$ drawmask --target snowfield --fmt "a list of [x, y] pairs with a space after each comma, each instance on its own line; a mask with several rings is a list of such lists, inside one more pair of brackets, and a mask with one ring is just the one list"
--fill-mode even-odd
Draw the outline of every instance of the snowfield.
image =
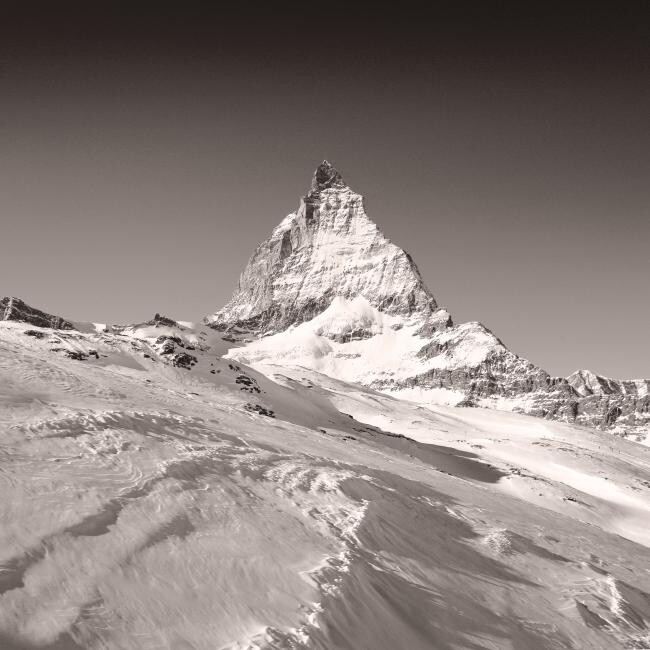
[[[384, 313], [373, 307], [365, 297], [358, 296], [351, 300], [338, 296], [332, 302], [329, 307], [312, 319], [281, 332], [255, 340], [244, 346], [231, 348], [226, 356], [241, 362], [255, 365], [268, 362], [307, 367], [327, 375], [364, 384], [385, 380], [401, 381], [435, 368], [453, 369], [464, 366], [480, 364], [490, 352], [500, 345], [495, 337], [473, 323], [466, 323], [449, 332], [438, 333], [434, 338], [437, 344], [446, 345], [453, 339], [456, 344], [448, 352], [424, 361], [417, 356], [426, 341], [415, 334], [424, 324], [417, 316], [409, 320]], [[461, 396], [457, 401], [465, 397], [465, 393], [457, 393]]]
[[[304, 367], [302, 347], [319, 359], [313, 340], [333, 348], [357, 326], [378, 331], [353, 345], [383, 345], [382, 337], [399, 337], [388, 316], [358, 301], [345, 301], [310, 322], [222, 357], [230, 345], [218, 332], [187, 323], [60, 331], [0, 321], [0, 648], [4, 650], [300, 648], [445, 649], [650, 648], [650, 452], [648, 448], [608, 434], [511, 413], [419, 403], [417, 392], [395, 396], [324, 375], [332, 368]], [[328, 356], [343, 376], [355, 361]]]

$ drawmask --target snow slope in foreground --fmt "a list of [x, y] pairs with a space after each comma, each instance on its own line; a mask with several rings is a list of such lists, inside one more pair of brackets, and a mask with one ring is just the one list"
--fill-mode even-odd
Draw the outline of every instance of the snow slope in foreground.
[[650, 551], [647, 538], [650, 450], [609, 436], [526, 417], [473, 409], [427, 408], [297, 368], [264, 367], [272, 379], [222, 357], [210, 330], [171, 329], [166, 335], [181, 337], [196, 360], [188, 368], [171, 366], [155, 342], [161, 330], [56, 334], [43, 330], [44, 338], [26, 335], [27, 326], [0, 322], [0, 647], [4, 649], [195, 648], [606, 648], [646, 647], [650, 622]]

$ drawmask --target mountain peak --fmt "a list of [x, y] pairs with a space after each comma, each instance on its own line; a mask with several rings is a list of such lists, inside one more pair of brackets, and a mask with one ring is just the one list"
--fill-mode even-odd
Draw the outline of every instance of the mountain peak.
[[318, 192], [325, 189], [334, 188], [340, 188], [347, 187], [341, 175], [335, 167], [326, 160], [324, 160], [316, 169], [313, 176], [311, 188], [313, 192]]
[[274, 230], [269, 238], [258, 246], [241, 276], [238, 288], [229, 303], [220, 310], [206, 317], [207, 322], [217, 329], [239, 328], [258, 334], [283, 331], [289, 327], [310, 320], [325, 310], [337, 296], [352, 301], [357, 295], [365, 298], [375, 309], [392, 314], [400, 314], [406, 318], [417, 315], [425, 320], [438, 309], [434, 297], [425, 285], [415, 264], [408, 254], [385, 237], [365, 212], [362, 196], [352, 191], [345, 183], [341, 174], [325, 159], [315, 171], [311, 190], [301, 201], [298, 209], [286, 217]]
[[650, 405], [650, 380], [616, 381], [581, 370], [566, 378], [552, 378], [546, 371], [509, 350], [494, 334], [477, 321], [455, 325], [447, 311], [440, 309], [409, 254], [386, 238], [365, 212], [363, 196], [352, 190], [326, 159], [315, 170], [311, 191], [301, 199], [298, 209], [286, 216], [255, 250], [240, 277], [238, 288], [226, 306], [204, 318], [209, 327], [228, 334], [221, 339], [234, 344], [227, 357], [252, 366], [269, 367], [277, 364], [309, 369], [347, 382], [354, 382], [420, 402], [494, 407], [601, 428], [611, 428], [646, 438]]

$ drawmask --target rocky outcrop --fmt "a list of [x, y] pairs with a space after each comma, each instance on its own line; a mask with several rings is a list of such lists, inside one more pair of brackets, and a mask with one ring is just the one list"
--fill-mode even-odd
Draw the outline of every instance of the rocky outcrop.
[[174, 320], [158, 313], [156, 313], [153, 319], [152, 319], [144, 324], [149, 325], [156, 327], [179, 327], [178, 323]]
[[600, 376], [588, 370], [580, 370], [567, 377], [567, 383], [571, 385], [578, 397], [576, 411], [576, 420], [589, 426], [597, 426], [623, 432], [632, 432], [640, 435], [650, 430], [650, 379], [630, 380], [617, 380]]
[[172, 365], [183, 368], [189, 370], [196, 364], [198, 360], [196, 356], [189, 354], [185, 352], [181, 352], [174, 354], [171, 358]]
[[70, 322], [58, 316], [55, 316], [29, 306], [25, 302], [18, 298], [14, 297], [5, 297], [0, 302], [0, 320], [25, 322], [38, 327], [67, 330], [75, 329], [74, 325]]

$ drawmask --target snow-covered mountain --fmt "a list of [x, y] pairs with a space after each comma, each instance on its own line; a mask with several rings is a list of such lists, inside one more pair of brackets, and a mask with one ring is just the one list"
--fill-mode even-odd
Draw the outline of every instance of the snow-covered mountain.
[[432, 322], [445, 322], [449, 315], [438, 309], [434, 297], [426, 287], [412, 259], [401, 249], [385, 238], [365, 212], [362, 197], [347, 186], [338, 172], [325, 160], [314, 173], [311, 189], [301, 201], [299, 209], [289, 215], [275, 228], [270, 238], [258, 246], [241, 276], [238, 290], [227, 305], [206, 320], [215, 328], [236, 326], [262, 334], [278, 332], [310, 319], [327, 309], [336, 296], [350, 300], [360, 296], [366, 297], [373, 306], [385, 313], [406, 317], [431, 318]]
[[289, 214], [254, 252], [241, 276], [238, 289], [227, 306], [207, 317], [206, 322], [236, 346], [229, 353], [231, 358], [260, 367], [277, 364], [302, 366], [342, 379], [425, 402], [485, 406], [578, 423], [644, 439], [650, 428], [650, 380], [614, 381], [581, 370], [567, 378], [557, 378], [509, 350], [494, 334], [477, 321], [455, 325], [449, 313], [438, 305], [409, 255], [387, 239], [364, 211], [363, 197], [352, 190], [326, 160], [314, 172], [312, 185], [296, 212]]

